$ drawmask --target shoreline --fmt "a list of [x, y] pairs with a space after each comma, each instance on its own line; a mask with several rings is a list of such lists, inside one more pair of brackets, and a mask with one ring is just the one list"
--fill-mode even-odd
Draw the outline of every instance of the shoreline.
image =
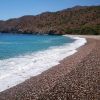
[[[55, 88], [53, 87], [59, 87], [60, 85], [58, 84], [62, 84], [61, 86], [63, 86], [62, 82], [60, 81], [62, 80], [66, 77], [70, 79], [66, 82], [70, 82], [68, 81], [71, 80], [72, 77], [68, 77], [71, 76], [68, 74], [70, 74], [76, 70], [78, 69], [76, 68], [80, 68], [79, 64], [83, 62], [85, 63], [85, 59], [90, 55], [97, 46], [99, 40], [93, 39], [87, 37], [87, 41], [89, 42], [85, 43], [87, 44], [83, 46], [79, 48], [78, 47], [78, 52], [77, 52], [74, 54], [68, 57], [61, 61], [60, 60], [60, 64], [55, 66], [48, 70], [44, 72], [40, 75], [34, 77], [16, 86], [12, 87], [12, 88], [0, 93], [0, 100], [17, 100], [15, 99], [21, 100], [25, 100], [29, 98], [31, 98], [33, 100], [47, 100], [47, 98], [53, 98], [49, 100], [53, 100], [55, 99], [51, 96], [54, 94], [56, 99], [57, 100], [57, 97], [60, 96], [61, 96], [61, 94], [59, 95], [57, 94], [60, 90], [57, 92], [55, 96]], [[69, 95], [70, 98], [72, 97], [73, 93], [67, 93], [68, 90], [64, 91]], [[69, 86], [67, 85], [68, 88], [70, 88], [73, 82], [67, 84], [71, 84]], [[91, 100], [89, 99], [84, 99], [87, 100]], [[87, 93], [87, 92], [88, 91], [84, 92]], [[66, 99], [68, 97], [67, 95]], [[51, 93], [52, 95], [49, 94]], [[96, 98], [94, 95], [93, 96]], [[62, 100], [65, 98], [61, 99]], [[98, 56], [100, 56], [99, 54]], [[77, 90], [76, 88], [75, 90]], [[90, 94], [89, 96], [91, 96]], [[85, 95], [84, 97], [86, 97]], [[68, 99], [70, 100], [72, 99]]]
[[[8, 70], [6, 71], [2, 72], [2, 71], [1, 69], [0, 85], [0, 92], [5, 91], [7, 89], [12, 88], [12, 87], [24, 82], [25, 81], [31, 77], [37, 76], [43, 72], [59, 64], [60, 61], [67, 57], [72, 55], [78, 51], [76, 49], [80, 47], [81, 46], [82, 46], [87, 42], [85, 38], [73, 37], [73, 36], [68, 38], [73, 39], [73, 42], [69, 43], [66, 43], [62, 45], [49, 48], [47, 50], [36, 52], [38, 53], [33, 53], [29, 55], [25, 55], [18, 57], [8, 59], [4, 60], [3, 59], [0, 63], [0, 67], [5, 66], [3, 67], [8, 66]], [[3, 74], [1, 73], [5, 73], [6, 74]], [[6, 72], [6, 73], [4, 72], [7, 71]], [[66, 36], [65, 37], [66, 39]], [[21, 66], [23, 67], [20, 67]]]

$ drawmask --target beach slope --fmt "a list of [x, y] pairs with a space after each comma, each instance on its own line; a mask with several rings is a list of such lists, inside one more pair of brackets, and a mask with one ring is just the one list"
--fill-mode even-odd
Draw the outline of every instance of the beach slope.
[[0, 100], [100, 100], [100, 36], [80, 36], [87, 38], [87, 42], [86, 45], [83, 46], [78, 49], [78, 52], [71, 56], [66, 58], [62, 61], [61, 60], [60, 64], [42, 73], [42, 74], [35, 77], [31, 78], [23, 83], [20, 84], [12, 88], [0, 93]]

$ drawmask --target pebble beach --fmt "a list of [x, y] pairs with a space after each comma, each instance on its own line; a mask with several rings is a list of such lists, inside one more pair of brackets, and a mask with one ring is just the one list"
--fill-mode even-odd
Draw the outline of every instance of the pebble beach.
[[78, 37], [83, 37], [87, 39], [87, 43], [83, 46], [79, 48], [78, 47], [78, 52], [77, 52], [71, 56], [68, 57], [61, 61], [60, 64], [55, 66], [39, 75], [31, 78], [20, 84], [11, 88], [0, 93], [0, 100], [100, 100], [100, 36], [80, 36]]

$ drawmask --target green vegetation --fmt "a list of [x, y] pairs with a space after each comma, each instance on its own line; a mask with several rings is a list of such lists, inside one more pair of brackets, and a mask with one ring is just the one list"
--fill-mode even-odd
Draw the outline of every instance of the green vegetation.
[[0, 21], [0, 32], [15, 33], [22, 33], [41, 34], [55, 34], [59, 35], [66, 34], [89, 34], [100, 35], [100, 6], [93, 6], [87, 7], [85, 6], [77, 8], [72, 8], [60, 11], [53, 13], [55, 12], [48, 12], [35, 16], [24, 16], [16, 19], [12, 19], [5, 21]]
[[65, 32], [67, 34], [78, 34], [87, 35], [85, 34], [90, 35], [94, 35], [92, 34], [96, 35], [100, 35], [100, 25], [95, 25], [97, 26], [84, 26], [77, 29], [66, 29]]

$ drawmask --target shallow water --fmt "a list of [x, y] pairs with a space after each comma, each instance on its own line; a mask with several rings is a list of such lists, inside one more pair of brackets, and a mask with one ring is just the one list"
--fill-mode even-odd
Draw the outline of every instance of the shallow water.
[[0, 34], [0, 60], [9, 58], [14, 57], [21, 55], [23, 55], [27, 53], [31, 53], [47, 49], [50, 47], [55, 46], [59, 46], [64, 44], [65, 43], [70, 43], [74, 41], [74, 39], [71, 39], [67, 37], [61, 36], [57, 36], [43, 35], [45, 36], [41, 35], [27, 35], [19, 34], [21, 35], [15, 34], [16, 35], [12, 34]]
[[76, 49], [86, 43], [86, 40], [83, 38], [74, 37], [60, 36], [53, 36], [27, 35], [17, 35], [19, 34], [14, 35], [10, 34], [10, 35], [5, 34], [1, 34], [0, 37], [0, 91], [3, 91], [7, 89], [25, 81], [25, 80], [30, 78], [30, 77], [38, 75], [52, 67], [60, 63], [58, 62], [64, 59], [64, 58], [69, 56], [73, 54], [78, 51]]

